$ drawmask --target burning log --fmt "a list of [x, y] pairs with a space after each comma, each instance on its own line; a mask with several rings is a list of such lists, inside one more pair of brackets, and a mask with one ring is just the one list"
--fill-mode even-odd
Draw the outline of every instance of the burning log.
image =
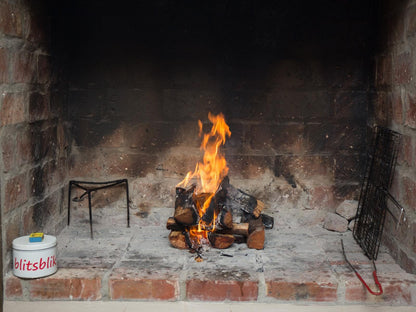
[[265, 205], [262, 201], [258, 200], [257, 199], [257, 204], [252, 213], [255, 218], [258, 218], [263, 210], [265, 206]]
[[226, 191], [226, 205], [234, 211], [243, 211], [250, 214], [253, 214], [253, 212], [256, 208], [258, 206], [256, 198], [246, 193], [230, 184], [228, 176], [226, 176], [223, 180], [220, 187]]
[[176, 222], [185, 225], [193, 225], [197, 224], [198, 220], [198, 215], [195, 209], [193, 198], [193, 193], [196, 186], [192, 186], [190, 189], [186, 190], [182, 188], [176, 188], [176, 194], [175, 207], [174, 218]]
[[248, 248], [252, 249], [256, 249], [259, 250], [264, 248], [265, 235], [265, 231], [264, 227], [262, 228], [258, 228], [251, 233], [248, 237], [247, 240], [247, 244]]
[[249, 234], [249, 223], [233, 223], [231, 229], [225, 229], [216, 231], [221, 234], [230, 234], [241, 235], [247, 237]]
[[247, 239], [247, 237], [243, 235], [234, 234], [235, 241], [234, 242], [234, 243], [239, 244], [246, 243]]
[[228, 209], [225, 207], [223, 207], [220, 212], [217, 218], [217, 225], [222, 228], [228, 228], [228, 229], [232, 228], [233, 224], [233, 218], [232, 211]]
[[178, 207], [175, 211], [174, 215], [174, 219], [179, 223], [183, 225], [193, 225], [197, 224], [198, 220], [198, 218], [195, 210], [191, 207]]
[[225, 200], [225, 204], [232, 212], [234, 218], [240, 217], [244, 220], [248, 220], [252, 218], [259, 218], [262, 212], [265, 207], [265, 205], [262, 201], [258, 200], [253, 196], [246, 193], [230, 184], [228, 176], [226, 176], [223, 180], [220, 186], [222, 190], [226, 191]]
[[175, 219], [173, 217], [169, 217], [167, 223], [166, 228], [169, 230], [178, 231], [182, 231], [184, 230], [184, 226], [177, 223]]
[[249, 234], [247, 240], [247, 244], [248, 248], [254, 249], [258, 249], [259, 250], [264, 248], [265, 234], [265, 228], [261, 219], [262, 218], [257, 218], [259, 219], [254, 219], [250, 220], [249, 225]]
[[209, 232], [208, 238], [210, 242], [212, 247], [220, 249], [224, 249], [229, 247], [234, 243], [235, 239], [235, 237], [233, 235], [229, 234], [220, 234], [212, 232], [210, 234]]
[[274, 218], [265, 214], [262, 214], [260, 215], [264, 226], [265, 226], [266, 229], [272, 229], [274, 225]]
[[211, 198], [206, 200], [210, 200], [209, 203], [208, 209], [207, 209], [202, 217], [202, 221], [206, 224], [211, 224], [213, 220], [215, 215], [217, 215], [218, 216], [223, 209], [223, 204], [225, 201], [226, 194], [222, 187], [220, 186], [215, 193]]
[[188, 249], [188, 245], [187, 245], [185, 236], [183, 232], [179, 231], [171, 231], [171, 232], [169, 235], [169, 240], [172, 246], [179, 249]]

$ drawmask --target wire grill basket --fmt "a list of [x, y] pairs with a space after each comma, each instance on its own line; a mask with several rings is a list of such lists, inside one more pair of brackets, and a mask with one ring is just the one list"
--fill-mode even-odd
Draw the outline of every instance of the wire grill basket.
[[387, 199], [391, 197], [388, 190], [392, 182], [400, 144], [401, 134], [386, 128], [378, 126], [374, 128], [371, 147], [368, 157], [364, 179], [361, 190], [357, 213], [357, 219], [354, 227], [353, 234], [355, 239], [361, 247], [366, 255], [371, 260], [376, 260], [383, 230], [385, 217], [387, 209]]

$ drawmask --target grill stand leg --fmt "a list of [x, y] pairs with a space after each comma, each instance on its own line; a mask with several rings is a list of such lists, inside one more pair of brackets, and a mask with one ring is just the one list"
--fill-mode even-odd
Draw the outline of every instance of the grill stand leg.
[[125, 179], [126, 187], [126, 194], [127, 210], [127, 226], [129, 229], [130, 225], [130, 220], [129, 203], [129, 192], [128, 181], [129, 180]]
[[93, 239], [93, 235], [92, 220], [92, 215], [91, 198], [91, 193], [92, 192], [88, 191], [88, 199], [89, 211], [89, 215], [90, 229], [91, 239]]

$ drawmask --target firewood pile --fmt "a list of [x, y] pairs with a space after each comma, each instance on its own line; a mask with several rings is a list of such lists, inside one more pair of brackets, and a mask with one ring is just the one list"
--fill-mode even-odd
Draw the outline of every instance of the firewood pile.
[[263, 202], [237, 188], [230, 184], [228, 175], [221, 182], [217, 190], [214, 194], [210, 193], [197, 193], [195, 184], [187, 189], [180, 187], [176, 187], [176, 193], [175, 208], [173, 217], [168, 218], [167, 225], [167, 229], [171, 231], [169, 235], [169, 240], [172, 246], [181, 249], [187, 249], [197, 252], [203, 244], [207, 245], [220, 249], [224, 249], [229, 247], [235, 243], [246, 243], [248, 248], [257, 249], [263, 249], [265, 240], [265, 229], [272, 229], [275, 221], [272, 217], [262, 213], [264, 206]]

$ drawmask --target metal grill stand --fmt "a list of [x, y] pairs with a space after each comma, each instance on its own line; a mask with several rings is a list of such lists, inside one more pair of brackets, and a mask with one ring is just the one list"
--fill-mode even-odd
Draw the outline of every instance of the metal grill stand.
[[82, 201], [88, 195], [89, 217], [91, 239], [93, 239], [92, 218], [91, 193], [92, 192], [111, 187], [121, 184], [125, 184], [126, 190], [127, 215], [127, 227], [130, 227], [129, 204], [129, 200], [128, 179], [121, 179], [119, 180], [103, 182], [76, 181], [73, 180], [69, 181], [68, 202], [68, 227], [70, 223], [70, 213], [71, 195], [71, 191], [73, 186], [77, 187], [85, 191], [82, 195], [73, 199], [75, 201]]

